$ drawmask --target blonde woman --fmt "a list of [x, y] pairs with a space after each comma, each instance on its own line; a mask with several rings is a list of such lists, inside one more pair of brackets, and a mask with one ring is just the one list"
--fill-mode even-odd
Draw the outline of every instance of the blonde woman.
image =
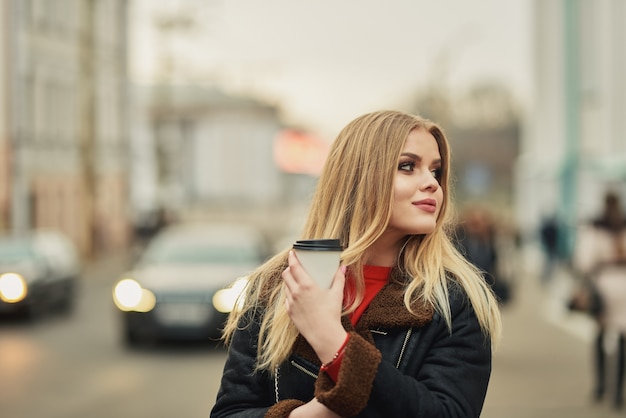
[[212, 417], [475, 417], [480, 415], [490, 378], [492, 350], [502, 332], [498, 303], [478, 271], [461, 256], [450, 241], [450, 149], [443, 131], [435, 124], [420, 117], [396, 111], [382, 111], [359, 116], [341, 131], [332, 147], [314, 196], [301, 239], [339, 238], [343, 245], [342, 262], [329, 289], [320, 288], [303, 269], [294, 253], [287, 248], [253, 272], [242, 310], [231, 315], [223, 336], [230, 347]]

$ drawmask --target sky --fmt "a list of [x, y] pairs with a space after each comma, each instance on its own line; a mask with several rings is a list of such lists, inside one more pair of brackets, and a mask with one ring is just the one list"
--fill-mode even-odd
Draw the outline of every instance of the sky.
[[[434, 84], [445, 87], [452, 94], [462, 94], [477, 83], [496, 82], [508, 86], [522, 107], [531, 102], [531, 0], [318, 0], [314, 1], [286, 0], [134, 0], [131, 11], [131, 45], [130, 74], [137, 82], [152, 82], [166, 73], [182, 82], [214, 83], [230, 91], [261, 97], [281, 106], [288, 122], [307, 128], [324, 136], [334, 137], [342, 127], [355, 117], [369, 111], [384, 109], [402, 109], [417, 95]], [[171, 15], [182, 17], [192, 26], [175, 26], [174, 30], [157, 31], [153, 22]]]

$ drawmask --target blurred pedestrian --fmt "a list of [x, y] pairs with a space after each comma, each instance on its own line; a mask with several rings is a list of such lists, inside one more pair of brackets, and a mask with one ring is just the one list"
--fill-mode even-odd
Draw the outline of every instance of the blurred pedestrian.
[[500, 274], [498, 261], [497, 229], [490, 213], [484, 208], [477, 206], [471, 206], [465, 210], [460, 219], [457, 227], [456, 236], [456, 242], [460, 252], [473, 264], [481, 270], [487, 283], [491, 286], [499, 301], [503, 305], [509, 302], [510, 296], [510, 286], [507, 280]]
[[544, 255], [544, 263], [541, 276], [542, 284], [548, 284], [554, 274], [559, 261], [559, 224], [556, 216], [552, 215], [544, 219], [541, 225], [540, 232], [541, 243]]
[[322, 288], [304, 271], [295, 255], [288, 247], [251, 274], [242, 309], [231, 314], [224, 333], [230, 349], [211, 417], [275, 417], [432, 416], [479, 417], [483, 405], [491, 370], [492, 347], [498, 340], [501, 327], [498, 303], [477, 270], [457, 252], [447, 232], [451, 204], [449, 186], [450, 155], [448, 142], [441, 128], [426, 119], [400, 112], [384, 111], [364, 115], [347, 124], [334, 142], [318, 184], [301, 239], [338, 238], [343, 245], [342, 262], [330, 288]]
[[598, 297], [593, 310], [597, 325], [597, 332], [594, 343], [594, 366], [595, 378], [593, 395], [596, 400], [602, 399], [607, 391], [607, 336], [613, 333], [617, 333], [616, 368], [616, 377], [613, 400], [613, 406], [618, 409], [623, 407], [624, 376], [625, 366], [624, 337], [626, 333], [626, 217], [621, 206], [619, 196], [612, 192], [607, 192], [604, 199], [604, 207], [601, 215], [579, 232], [575, 260], [577, 269], [586, 277], [596, 290]]

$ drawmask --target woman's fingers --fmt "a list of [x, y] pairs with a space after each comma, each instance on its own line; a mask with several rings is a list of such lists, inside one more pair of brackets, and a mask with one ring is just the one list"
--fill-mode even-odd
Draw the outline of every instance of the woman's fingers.
[[283, 279], [284, 284], [288, 287], [293, 286], [293, 283], [295, 283], [295, 281], [291, 272], [291, 268], [289, 265], [282, 273], [281, 275]]
[[288, 255], [288, 267], [283, 271], [282, 276], [286, 291], [286, 304], [287, 312], [292, 314], [297, 305], [296, 306], [296, 301], [301, 299], [303, 293], [309, 289], [312, 281], [302, 267], [294, 252], [290, 251]]
[[296, 255], [294, 251], [289, 251], [288, 258], [289, 268], [293, 274], [292, 275], [295, 281], [298, 282], [302, 281], [308, 277], [308, 275], [302, 266]]
[[317, 286], [315, 282], [304, 269], [300, 263], [294, 251], [290, 251], [288, 257], [289, 266], [283, 274], [287, 273], [287, 276], [283, 275], [283, 279], [286, 279], [290, 290], [295, 293], [311, 289]]

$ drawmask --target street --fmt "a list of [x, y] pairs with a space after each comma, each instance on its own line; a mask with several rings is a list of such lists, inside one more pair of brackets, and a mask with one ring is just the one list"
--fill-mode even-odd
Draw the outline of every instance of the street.
[[[111, 286], [127, 262], [118, 256], [100, 260], [86, 270], [79, 305], [72, 316], [44, 318], [33, 324], [23, 321], [0, 320], [0, 409], [2, 418], [70, 418], [87, 416], [96, 418], [181, 417], [207, 417], [214, 402], [225, 357], [225, 349], [211, 344], [164, 344], [130, 351], [122, 345], [111, 296]], [[588, 319], [567, 314], [557, 296], [566, 294], [557, 281], [550, 292], [540, 288], [532, 275], [523, 274], [513, 304], [504, 310], [505, 337], [501, 349], [494, 357], [494, 369], [482, 416], [486, 418], [586, 418], [624, 416], [609, 409], [608, 405], [593, 405], [589, 400], [590, 380], [589, 341], [593, 332]]]
[[86, 271], [75, 312], [66, 318], [56, 316], [44, 318], [32, 324], [24, 320], [0, 319], [0, 415], [4, 418], [55, 418], [92, 417], [96, 418], [173, 417], [207, 417], [217, 392], [226, 350], [211, 344], [164, 344], [137, 350], [128, 350], [121, 344], [116, 313], [111, 298], [111, 287], [125, 263], [120, 257], [104, 258]]

